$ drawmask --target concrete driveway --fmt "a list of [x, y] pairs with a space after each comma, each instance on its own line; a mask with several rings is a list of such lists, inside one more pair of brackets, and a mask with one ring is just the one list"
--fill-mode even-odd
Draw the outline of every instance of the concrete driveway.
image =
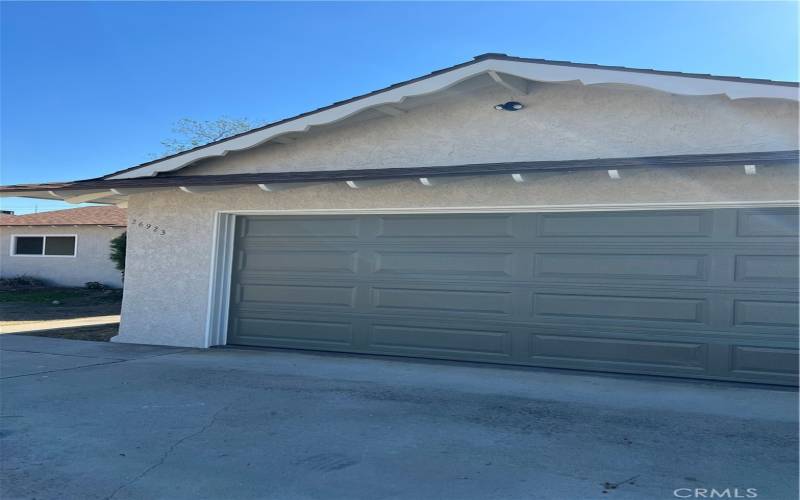
[[442, 363], [273, 351], [219, 349], [202, 351], [6, 335], [0, 338], [2, 370], [2, 498], [337, 499], [675, 499], [696, 489], [757, 489], [759, 499], [797, 498], [797, 392], [744, 386]]

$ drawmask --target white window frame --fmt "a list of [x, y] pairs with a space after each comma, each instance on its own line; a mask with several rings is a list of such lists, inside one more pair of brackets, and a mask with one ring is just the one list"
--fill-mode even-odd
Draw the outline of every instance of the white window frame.
[[[19, 257], [29, 257], [40, 258], [44, 257], [49, 258], [77, 258], [78, 240], [78, 234], [12, 234], [10, 244], [10, 256]], [[47, 255], [44, 253], [46, 249], [46, 239], [49, 237], [73, 237], [75, 242], [72, 255]], [[16, 242], [19, 237], [43, 237], [42, 254], [16, 254]]]

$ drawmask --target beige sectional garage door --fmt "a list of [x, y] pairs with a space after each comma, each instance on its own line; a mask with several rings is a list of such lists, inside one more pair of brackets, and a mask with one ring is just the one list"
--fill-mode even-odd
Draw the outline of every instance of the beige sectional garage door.
[[452, 359], [511, 364], [787, 384], [797, 384], [797, 209], [723, 209], [631, 212], [395, 215], [255, 216], [237, 217], [234, 251], [228, 343], [233, 344]]

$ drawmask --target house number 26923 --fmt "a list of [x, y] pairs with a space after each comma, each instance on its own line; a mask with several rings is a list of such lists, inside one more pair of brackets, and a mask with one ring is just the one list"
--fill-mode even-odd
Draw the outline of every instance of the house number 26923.
[[148, 231], [151, 230], [155, 233], [162, 236], [166, 234], [165, 230], [156, 225], [132, 218], [132, 225]]

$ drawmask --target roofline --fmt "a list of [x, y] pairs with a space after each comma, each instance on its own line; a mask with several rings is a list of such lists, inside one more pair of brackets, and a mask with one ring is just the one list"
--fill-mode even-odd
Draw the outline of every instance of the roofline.
[[396, 168], [345, 170], [324, 170], [215, 175], [141, 177], [124, 179], [96, 179], [59, 183], [0, 186], [0, 194], [55, 191], [98, 190], [116, 188], [160, 188], [185, 186], [230, 185], [347, 181], [431, 177], [448, 177], [494, 175], [546, 171], [567, 171], [643, 168], [708, 167], [714, 166], [765, 165], [788, 164], [797, 165], [800, 160], [800, 151], [796, 150], [778, 151], [630, 157], [511, 162]]
[[383, 88], [293, 116], [273, 122], [209, 143], [110, 173], [95, 179], [107, 179], [201, 150], [249, 135], [348, 104], [394, 90], [398, 88], [425, 80], [459, 69], [490, 60], [532, 63], [546, 65], [612, 71], [627, 72], [674, 77], [721, 81], [737, 83], [765, 85], [798, 88], [798, 82], [775, 81], [771, 80], [703, 74], [612, 66], [540, 59], [516, 57], [498, 53], [486, 53], [475, 57], [471, 60], [432, 72], [426, 75], [396, 83]]
[[704, 79], [773, 85], [793, 87], [799, 87], [800, 83], [796, 82], [741, 77], [672, 71], [651, 69], [647, 68], [636, 68], [620, 66], [614, 66], [585, 63], [578, 63], [570, 61], [563, 61], [529, 58], [510, 56], [500, 53], [487, 53], [474, 57], [475, 60], [493, 59], [553, 65], [617, 71], [634, 72], [641, 73]]
[[[0, 219], [0, 227], [123, 227], [127, 227], [127, 210], [120, 207], [115, 208], [106, 206], [89, 206], [87, 207], [76, 207], [45, 211], [36, 213], [18, 214], [4, 214]], [[56, 220], [47, 221], [41, 219], [52, 219]], [[94, 217], [93, 221], [86, 217]]]
[[126, 225], [97, 223], [84, 223], [62, 224], [45, 223], [41, 224], [32, 223], [18, 224], [10, 224], [0, 223], [0, 227], [84, 227], [82, 226], [91, 227], [98, 227], [120, 228], [124, 228], [128, 226]]

